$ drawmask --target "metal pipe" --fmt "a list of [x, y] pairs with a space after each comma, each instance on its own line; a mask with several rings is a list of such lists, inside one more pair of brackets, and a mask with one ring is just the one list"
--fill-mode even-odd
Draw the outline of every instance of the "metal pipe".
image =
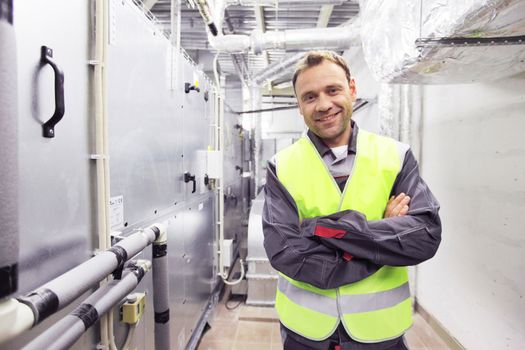
[[300, 50], [321, 49], [347, 49], [352, 46], [357, 46], [361, 45], [360, 31], [358, 21], [349, 25], [325, 28], [317, 28], [277, 31], [272, 31], [262, 32], [258, 30], [254, 30], [250, 36], [244, 35], [220, 35], [216, 37], [209, 37], [210, 45], [215, 49], [224, 52], [235, 53], [251, 51], [257, 55], [268, 49]]
[[290, 55], [286, 57], [282, 60], [271, 65], [267, 67], [252, 78], [256, 85], [261, 85], [267, 80], [274, 80], [287, 73], [289, 68], [296, 64], [299, 59], [305, 55], [301, 52]]
[[22, 349], [31, 350], [37, 350], [44, 349], [51, 350], [68, 349], [84, 334], [86, 330], [96, 322], [103, 315], [109, 311], [123, 299], [127, 295], [134, 290], [145, 274], [151, 267], [151, 263], [146, 260], [142, 260], [126, 268], [125, 273], [121, 280], [114, 280], [97, 290], [73, 311], [36, 338]]
[[168, 268], [167, 245], [167, 234], [166, 229], [163, 229], [160, 236], [156, 239], [152, 246], [153, 268], [153, 292], [154, 314], [155, 325], [154, 328], [155, 350], [170, 350], [170, 330], [169, 287]]
[[264, 33], [260, 31], [253, 31], [251, 37], [251, 49], [254, 53], [258, 54], [267, 49], [283, 49], [287, 50], [294, 49], [302, 50], [317, 49], [347, 49], [351, 46], [358, 46], [361, 42], [359, 31], [355, 25], [325, 28], [317, 28], [279, 31], [268, 31]]
[[[143, 231], [137, 232], [122, 240], [107, 250], [102, 252], [85, 262], [51, 281], [39, 288], [17, 299], [31, 308], [34, 314], [34, 320], [33, 327], [49, 316], [62, 309], [101, 280], [117, 269], [122, 267], [127, 260], [140, 252], [159, 237], [161, 231], [157, 226], [153, 225]], [[82, 279], [78, 280], [81, 275]]]
[[17, 291], [18, 285], [19, 220], [18, 201], [18, 181], [17, 100], [17, 69], [15, 32], [13, 26], [13, 0], [0, 0], [0, 157], [3, 163], [0, 169], [0, 197], [2, 201], [0, 208], [0, 301]]
[[310, 5], [314, 5], [318, 7], [320, 5], [339, 5], [343, 4], [346, 0], [227, 0], [226, 5], [229, 6], [233, 5], [238, 6], [272, 6], [272, 7], [296, 5], [299, 6]]
[[216, 24], [214, 23], [214, 19], [209, 7], [208, 1], [206, 0], [196, 0], [195, 2], [201, 15], [205, 23], [208, 27], [210, 31], [210, 32], [213, 36], [217, 36], [218, 32], [218, 30]]
[[[261, 113], [255, 113], [250, 117], [252, 118], [253, 152], [253, 176], [255, 187], [251, 197], [253, 199], [256, 197], [261, 186], [262, 162], [261, 158], [262, 156], [262, 152], [261, 119]], [[261, 99], [261, 90], [260, 86], [256, 84], [252, 84], [249, 91], [250, 97], [250, 109], [253, 111], [260, 110], [262, 102]]]
[[2, 302], [0, 305], [0, 345], [4, 342], [17, 336], [32, 327], [34, 319], [33, 311], [26, 305], [19, 302], [18, 300], [12, 298]]

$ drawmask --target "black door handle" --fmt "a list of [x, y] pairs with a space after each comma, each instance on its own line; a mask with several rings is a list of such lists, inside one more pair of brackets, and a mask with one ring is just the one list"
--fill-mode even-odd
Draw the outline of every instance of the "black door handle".
[[43, 124], [43, 137], [49, 138], [53, 138], [55, 135], [54, 127], [62, 118], [65, 112], [64, 95], [64, 75], [63, 71], [59, 68], [52, 58], [53, 56], [53, 50], [45, 46], [41, 46], [41, 64], [49, 64], [52, 68], [54, 72], [55, 76], [54, 82], [55, 102], [55, 111], [52, 117], [48, 121]]
[[189, 172], [185, 172], [184, 175], [184, 182], [187, 183], [191, 181], [193, 182], [192, 194], [196, 192], [196, 184], [195, 175], [191, 175]]
[[184, 89], [186, 94], [193, 90], [197, 92], [200, 92], [200, 88], [195, 85], [193, 85], [190, 83], [186, 82], [185, 85], [185, 89]]

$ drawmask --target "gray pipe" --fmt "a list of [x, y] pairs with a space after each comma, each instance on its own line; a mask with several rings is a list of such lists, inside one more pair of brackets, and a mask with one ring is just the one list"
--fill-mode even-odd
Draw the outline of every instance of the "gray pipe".
[[154, 328], [155, 348], [157, 350], [170, 350], [170, 328], [169, 321], [170, 317], [169, 302], [169, 289], [168, 268], [167, 245], [167, 241], [159, 239], [158, 241], [155, 241], [152, 247], [153, 251], [153, 294], [154, 310], [155, 324]]
[[66, 316], [28, 344], [22, 349], [29, 350], [38, 350], [42, 349], [53, 350], [68, 349], [84, 334], [86, 330], [96, 322], [101, 316], [109, 311], [123, 299], [127, 295], [134, 290], [145, 274], [149, 269], [151, 265], [149, 261], [144, 261], [125, 269], [122, 279], [112, 281], [103, 287], [98, 289], [71, 313]]
[[0, 208], [0, 301], [18, 290], [18, 253], [19, 249], [18, 174], [17, 105], [17, 75], [16, 44], [13, 23], [13, 0], [0, 0], [0, 158], [2, 162], [0, 169], [0, 197], [2, 201]]
[[49, 316], [60, 310], [66, 306], [97, 283], [117, 269], [122, 267], [127, 260], [137, 254], [159, 237], [160, 233], [159, 228], [153, 225], [143, 231], [137, 232], [124, 239], [113, 246], [109, 249], [98, 254], [87, 261], [58, 277], [32, 292], [17, 299], [21, 302], [28, 305], [33, 311], [35, 315], [35, 322], [33, 326], [36, 325]]
[[325, 28], [318, 28], [298, 29], [290, 30], [261, 32], [256, 30], [251, 33], [251, 48], [254, 53], [258, 54], [267, 49], [275, 48], [288, 50], [331, 49], [347, 49], [351, 46], [357, 46], [361, 45], [360, 33], [358, 25], [349, 25], [344, 26]]
[[296, 64], [298, 60], [304, 56], [304, 51], [299, 53], [292, 54], [273, 64], [267, 67], [263, 70], [257, 73], [257, 75], [253, 77], [253, 81], [258, 85], [262, 85], [265, 80], [274, 80], [282, 76], [288, 72], [290, 67]]

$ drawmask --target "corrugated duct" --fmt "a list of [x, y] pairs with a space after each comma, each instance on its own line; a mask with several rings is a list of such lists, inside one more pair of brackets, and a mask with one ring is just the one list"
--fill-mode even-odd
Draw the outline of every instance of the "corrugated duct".
[[493, 80], [525, 71], [525, 41], [521, 36], [525, 35], [525, 2], [518, 0], [472, 0], [462, 1], [430, 0], [426, 1], [412, 0], [400, 2], [394, 1], [362, 1], [360, 2], [361, 10], [361, 33], [365, 58], [376, 79], [386, 82], [434, 84], [445, 83], [466, 83]]

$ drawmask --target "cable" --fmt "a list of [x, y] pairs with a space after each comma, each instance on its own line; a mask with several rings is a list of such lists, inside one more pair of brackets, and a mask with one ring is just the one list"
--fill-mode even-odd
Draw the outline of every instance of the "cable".
[[230, 311], [234, 310], [244, 303], [246, 300], [246, 295], [243, 295], [240, 301], [236, 304], [233, 306], [229, 306], [228, 304], [231, 300], [232, 299], [228, 299], [225, 303], [225, 308]]
[[129, 325], [129, 326], [125, 341], [121, 348], [123, 350], [128, 350], [129, 347], [135, 331], [137, 325], [138, 325], [138, 321], [137, 324], [132, 325]]
[[235, 281], [229, 281], [227, 280], [228, 276], [222, 275], [221, 276], [223, 280], [224, 283], [228, 285], [236, 285], [240, 283], [241, 283], [245, 276], [245, 271], [243, 258], [239, 260], [240, 264], [241, 272], [241, 276]]

